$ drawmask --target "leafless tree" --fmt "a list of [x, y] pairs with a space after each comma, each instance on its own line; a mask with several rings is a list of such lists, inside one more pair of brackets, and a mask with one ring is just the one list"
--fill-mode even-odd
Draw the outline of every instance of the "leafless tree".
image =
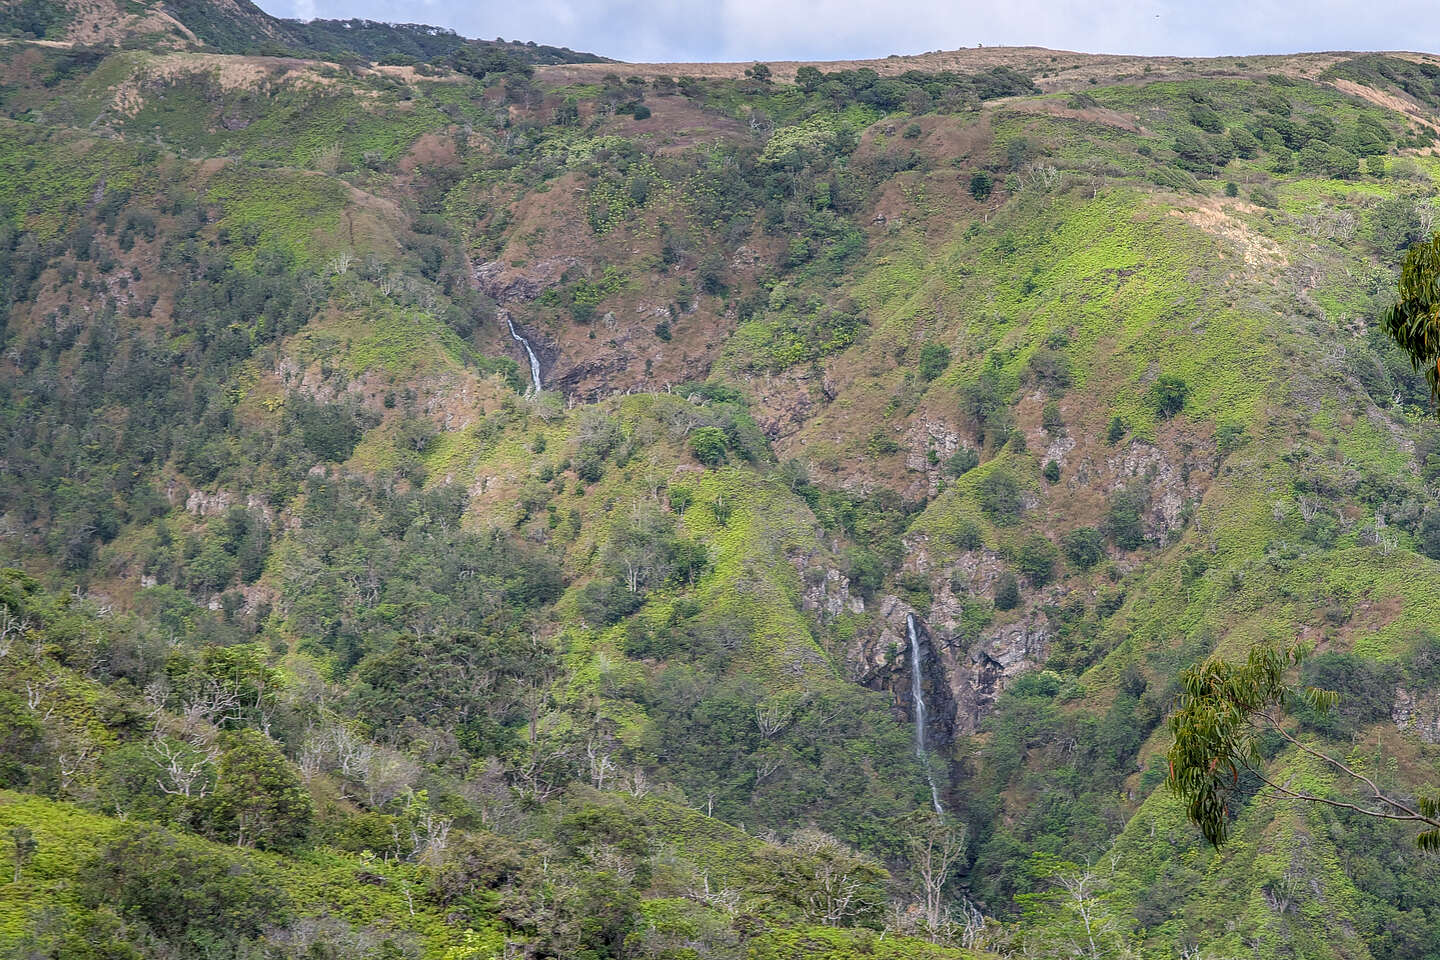
[[701, 871], [696, 879], [686, 892], [688, 898], [720, 910], [733, 917], [739, 914], [741, 905], [741, 892], [722, 885], [712, 887], [707, 871]]
[[1025, 165], [1019, 173], [1021, 189], [1026, 191], [1047, 192], [1053, 189], [1059, 183], [1059, 173], [1055, 167], [1042, 161], [1033, 161]]
[[7, 606], [0, 606], [0, 659], [4, 659], [13, 648], [15, 643], [23, 638], [30, 631], [31, 623], [28, 618], [17, 617]]
[[[59, 687], [61, 679], [57, 676], [49, 676], [39, 679], [28, 679], [24, 680], [27, 707], [33, 713], [40, 714], [41, 722], [48, 721], [56, 708], [56, 704], [50, 695]], [[42, 706], [45, 710], [41, 714]]]
[[764, 739], [770, 739], [787, 726], [792, 716], [792, 709], [783, 702], [772, 701], [767, 703], [757, 703], [755, 707], [755, 718], [758, 729]]
[[612, 758], [612, 754], [606, 749], [608, 745], [595, 736], [591, 736], [587, 741], [585, 751], [592, 783], [597, 790], [604, 790], [606, 779], [615, 772], [616, 768]]
[[643, 768], [637, 766], [622, 777], [622, 788], [633, 797], [642, 798], [650, 793], [651, 785]]
[[809, 897], [811, 912], [814, 919], [829, 925], [840, 925], [851, 916], [861, 891], [861, 883], [843, 863], [827, 860], [818, 866], [814, 876], [815, 886]]
[[327, 265], [331, 273], [336, 276], [343, 276], [347, 274], [353, 265], [355, 260], [354, 253], [347, 251], [343, 251], [331, 259]]
[[69, 794], [78, 777], [91, 767], [99, 752], [94, 743], [86, 741], [54, 751], [59, 771], [60, 789], [62, 794]]
[[934, 943], [949, 919], [943, 892], [953, 870], [967, 849], [967, 830], [964, 825], [947, 823], [938, 816], [931, 816], [918, 830], [907, 837], [906, 844], [910, 864], [919, 878], [924, 897], [923, 912], [929, 936]]
[[366, 804], [373, 809], [381, 806], [410, 790], [419, 777], [421, 772], [418, 764], [406, 755], [390, 748], [374, 747], [369, 753], [362, 772], [362, 779], [367, 792]]
[[157, 733], [147, 744], [147, 752], [161, 770], [156, 782], [163, 793], [201, 800], [208, 795], [210, 786], [208, 772], [220, 755], [219, 747], [213, 743], [198, 745], [174, 741]]

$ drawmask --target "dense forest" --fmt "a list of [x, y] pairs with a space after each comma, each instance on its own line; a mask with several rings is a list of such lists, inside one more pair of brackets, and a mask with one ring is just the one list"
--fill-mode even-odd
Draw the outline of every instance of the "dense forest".
[[[1440, 951], [1440, 868], [1410, 826], [1365, 815], [1323, 751], [1394, 797], [1421, 797], [1440, 780], [1440, 445], [1428, 382], [1384, 330], [1403, 259], [1438, 226], [1440, 56], [1373, 54], [1153, 60], [991, 47], [850, 64], [635, 65], [527, 41], [477, 41], [420, 25], [275, 20], [243, 0], [0, 4], [0, 890], [0, 954], [28, 958], [435, 958], [1336, 958], [1427, 958]], [[1167, 783], [1172, 714], [1199, 666], [1297, 642], [1309, 652], [1285, 677], [1338, 695], [1295, 702], [1223, 790], [1224, 845], [1209, 844]]]

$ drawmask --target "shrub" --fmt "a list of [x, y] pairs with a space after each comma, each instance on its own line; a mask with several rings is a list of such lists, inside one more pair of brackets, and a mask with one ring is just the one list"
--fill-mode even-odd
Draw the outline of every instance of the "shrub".
[[986, 476], [978, 486], [978, 495], [981, 508], [993, 521], [999, 524], [1012, 524], [1017, 522], [1024, 507], [1023, 492], [1019, 480], [1005, 469], [996, 469]]
[[1127, 426], [1121, 417], [1117, 415], [1112, 417], [1107, 428], [1105, 440], [1108, 445], [1114, 445], [1120, 441], [1125, 435], [1127, 431]]
[[1257, 187], [1251, 192], [1250, 201], [1258, 206], [1275, 209], [1279, 204], [1278, 195], [1271, 189], [1264, 187]]
[[868, 450], [872, 456], [885, 456], [897, 453], [901, 450], [901, 444], [882, 430], [876, 430], [870, 437], [868, 441]]
[[1296, 160], [1300, 172], [1307, 175], [1334, 178], [1350, 177], [1358, 173], [1359, 165], [1358, 157], [1343, 148], [1330, 145], [1320, 140], [1312, 140], [1299, 151]]
[[952, 544], [960, 550], [974, 550], [983, 546], [983, 538], [982, 533], [978, 525], [969, 519], [962, 519], [955, 529], [950, 533], [949, 538]]
[[1425, 514], [1418, 532], [1418, 536], [1420, 551], [1429, 558], [1440, 560], [1440, 511], [1432, 510]]
[[1058, 483], [1061, 478], [1061, 469], [1057, 461], [1053, 460], [1047, 462], [1042, 472], [1042, 475], [1046, 482], [1051, 484]]
[[610, 579], [593, 581], [582, 589], [577, 599], [577, 610], [586, 621], [597, 626], [608, 626], [619, 621], [639, 609], [643, 604], [643, 597], [638, 593], [632, 593], [619, 579]]
[[945, 345], [932, 343], [924, 346], [921, 351], [919, 361], [919, 374], [924, 381], [932, 381], [943, 373], [948, 367], [951, 361], [951, 351]]
[[961, 446], [945, 463], [944, 472], [953, 477], [959, 477], [978, 466], [979, 462], [979, 456], [973, 449]]
[[1089, 570], [1105, 557], [1103, 536], [1094, 527], [1082, 527], [1068, 533], [1063, 539], [1062, 543], [1066, 557], [1080, 570]]
[[1069, 360], [1066, 355], [1053, 346], [1044, 346], [1039, 348], [1031, 355], [1028, 365], [1031, 376], [1053, 396], [1062, 393], [1071, 385], [1072, 379]]
[[289, 904], [276, 879], [261, 873], [244, 856], [147, 824], [126, 824], [95, 860], [81, 871], [79, 882], [83, 900], [92, 905], [109, 904], [128, 920], [142, 922], [151, 932], [178, 947], [177, 956], [211, 956], [206, 947], [233, 937], [254, 938], [267, 926], [283, 919]]
[[1135, 550], [1144, 544], [1145, 534], [1142, 513], [1145, 503], [1145, 497], [1137, 488], [1131, 488], [1116, 495], [1111, 501], [1104, 524], [1104, 532], [1117, 547], [1127, 550]]
[[1046, 584], [1053, 578], [1055, 563], [1058, 557], [1058, 550], [1047, 538], [1040, 534], [1034, 534], [1027, 538], [1020, 549], [1017, 562], [1020, 570], [1032, 583], [1038, 586]]
[[1065, 425], [1058, 404], [1053, 400], [1047, 402], [1042, 409], [1041, 423], [1045, 431], [1053, 436], [1063, 436], [1065, 432]]
[[575, 469], [577, 476], [582, 482], [589, 484], [597, 482], [604, 476], [605, 468], [605, 460], [592, 456], [582, 456], [575, 462]]
[[1190, 393], [1188, 385], [1181, 379], [1172, 375], [1162, 375], [1152, 384], [1149, 394], [1149, 401], [1157, 416], [1162, 419], [1169, 419], [1181, 411]]
[[1239, 193], [1239, 187], [1234, 181], [1230, 181], [1225, 184], [1224, 191], [1225, 196], [1232, 198], [1238, 197]]
[[885, 571], [883, 564], [877, 555], [865, 548], [856, 548], [848, 554], [848, 575], [851, 583], [864, 597], [872, 596], [883, 584]]
[[1019, 605], [1021, 598], [1018, 581], [1015, 575], [1009, 571], [1004, 571], [1000, 576], [996, 583], [994, 602], [997, 609], [1005, 611], [1012, 610]]
[[689, 443], [692, 453], [698, 461], [709, 466], [717, 466], [725, 461], [727, 449], [727, 439], [723, 430], [716, 427], [701, 427], [692, 432]]
[[988, 171], [977, 171], [970, 177], [969, 190], [973, 198], [978, 201], [983, 202], [989, 198], [993, 190], [994, 178]]

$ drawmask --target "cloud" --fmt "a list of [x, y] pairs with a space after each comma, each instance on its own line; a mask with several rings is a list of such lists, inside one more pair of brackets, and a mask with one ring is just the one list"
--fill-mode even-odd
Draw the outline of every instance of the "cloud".
[[361, 17], [396, 22], [429, 21], [473, 37], [535, 40], [633, 61], [847, 59], [978, 45], [1035, 45], [1088, 52], [1205, 56], [1348, 49], [1440, 49], [1440, 9], [1430, 0], [1394, 0], [1383, 7], [1354, 0], [1133, 0], [950, 0], [639, 0], [472, 0], [262, 0], [261, 5], [279, 16]]

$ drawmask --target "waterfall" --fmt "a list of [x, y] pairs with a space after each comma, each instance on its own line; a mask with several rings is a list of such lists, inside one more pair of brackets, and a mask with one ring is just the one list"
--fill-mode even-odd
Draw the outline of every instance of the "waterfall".
[[915, 723], [915, 752], [925, 771], [926, 778], [929, 785], [934, 809], [937, 814], [944, 814], [940, 800], [938, 790], [929, 766], [926, 742], [926, 709], [923, 688], [919, 637], [914, 614], [907, 614], [906, 626], [910, 648], [912, 675], [912, 700]]
[[508, 312], [505, 310], [505, 318], [511, 337], [522, 346], [528, 358], [534, 393], [538, 393], [542, 390], [539, 361], [528, 340], [518, 332]]

